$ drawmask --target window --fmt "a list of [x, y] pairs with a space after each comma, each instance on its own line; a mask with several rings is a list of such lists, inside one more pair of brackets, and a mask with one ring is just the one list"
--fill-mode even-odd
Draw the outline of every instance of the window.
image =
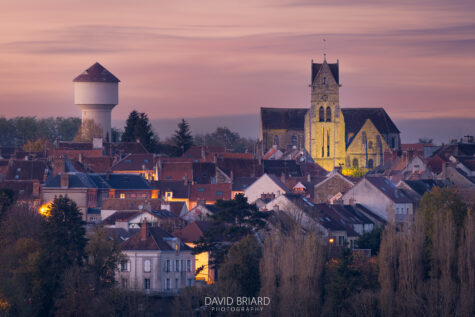
[[129, 271], [128, 264], [130, 262], [126, 261], [122, 261], [124, 262], [121, 262], [121, 266], [120, 268], [122, 272], [126, 272]]
[[358, 159], [354, 158], [356, 159], [353, 159], [352, 165], [354, 168], [358, 168]]
[[170, 260], [166, 260], [165, 265], [165, 272], [170, 272]]
[[144, 261], [144, 272], [151, 272], [151, 260], [147, 259], [145, 260]]
[[373, 143], [374, 142], [370, 141], [368, 143], [368, 148], [371, 149], [373, 148]]
[[341, 246], [343, 246], [345, 241], [344, 236], [339, 236], [338, 239], [338, 244]]
[[129, 160], [128, 158], [126, 161], [125, 159], [125, 163], [130, 164], [131, 162], [130, 158]]
[[368, 162], [368, 168], [373, 168], [374, 167], [374, 163], [373, 159], [369, 159]]
[[180, 270], [179, 271], [180, 266], [179, 268], [180, 264], [180, 262], [181, 261], [177, 260], [175, 262], [175, 272], [179, 272]]
[[191, 287], [192, 285], [192, 279], [188, 279], [187, 282], [187, 286]]
[[298, 141], [297, 140], [297, 136], [293, 135], [291, 138], [291, 141], [292, 145], [297, 146]]
[[179, 280], [177, 277], [175, 280], [175, 288], [178, 289], [179, 287]]
[[216, 196], [223, 196], [223, 192], [221, 191], [217, 191], [216, 194]]
[[120, 196], [121, 199], [124, 199], [125, 198], [125, 194], [123, 193], [121, 193]]
[[204, 192], [205, 190], [205, 188], [201, 187], [200, 187], [196, 190], [199, 192]]
[[148, 163], [148, 159], [144, 159], [144, 163]]
[[187, 260], [187, 269], [186, 267], [187, 271], [187, 272], [191, 272], [191, 260]]
[[169, 180], [171, 179], [171, 176], [167, 175], [169, 176], [166, 176], [166, 179]]
[[122, 279], [121, 282], [122, 288], [128, 288], [128, 280], [126, 279]]
[[365, 145], [367, 144], [367, 138], [366, 133], [364, 130], [362, 133], [362, 144]]
[[144, 289], [149, 290], [150, 288], [150, 279], [144, 279]]
[[331, 131], [327, 130], [327, 156], [330, 156], [330, 132]]
[[324, 122], [324, 109], [325, 108], [321, 107], [319, 109], [319, 122]]
[[168, 277], [165, 282], [167, 282], [165, 284], [165, 288], [166, 290], [170, 290], [170, 280]]
[[322, 84], [325, 85], [327, 84], [327, 80], [326, 77], [323, 77]]
[[276, 134], [274, 137], [274, 145], [279, 146], [279, 138]]
[[330, 107], [327, 107], [326, 110], [326, 120], [327, 122], [331, 122], [332, 120], [332, 112]]

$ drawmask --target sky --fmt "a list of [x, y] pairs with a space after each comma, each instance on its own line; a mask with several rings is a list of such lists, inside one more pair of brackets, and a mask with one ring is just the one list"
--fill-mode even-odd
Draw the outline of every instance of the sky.
[[[122, 122], [133, 109], [147, 113], [155, 122], [182, 117], [191, 121], [208, 117], [233, 118], [246, 125], [248, 116], [257, 116], [260, 107], [310, 107], [310, 60], [322, 61], [325, 38], [327, 61], [340, 63], [340, 103], [342, 107], [384, 107], [396, 123], [423, 120], [461, 119], [475, 122], [475, 2], [431, 0], [409, 1], [338, 0], [318, 1], [305, 0], [241, 1], [180, 0], [170, 1], [148, 0], [81, 1], [65, 0], [1, 0], [0, 12], [0, 116], [80, 116], [80, 109], [74, 105], [72, 79], [97, 61], [120, 79], [119, 104], [112, 112], [113, 122]], [[213, 128], [221, 123], [208, 120], [200, 129]], [[458, 129], [456, 122], [446, 129]]]

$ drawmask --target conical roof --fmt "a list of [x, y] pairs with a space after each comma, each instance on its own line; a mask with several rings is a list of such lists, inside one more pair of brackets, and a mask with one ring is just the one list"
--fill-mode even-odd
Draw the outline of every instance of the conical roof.
[[97, 62], [94, 64], [73, 80], [73, 82], [106, 82], [117, 83], [121, 81], [100, 64]]

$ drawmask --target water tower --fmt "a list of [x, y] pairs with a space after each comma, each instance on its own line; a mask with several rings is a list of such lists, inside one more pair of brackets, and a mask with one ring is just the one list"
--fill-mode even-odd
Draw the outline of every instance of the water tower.
[[82, 122], [89, 119], [93, 120], [96, 124], [102, 128], [104, 140], [111, 139], [111, 111], [118, 103], [118, 83], [121, 81], [100, 64], [96, 63], [90, 67], [74, 79], [74, 103], [82, 109]]

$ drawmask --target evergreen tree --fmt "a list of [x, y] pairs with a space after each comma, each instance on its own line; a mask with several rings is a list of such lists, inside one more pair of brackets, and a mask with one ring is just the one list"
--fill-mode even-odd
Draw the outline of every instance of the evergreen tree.
[[150, 152], [155, 152], [157, 147], [158, 141], [156, 136], [153, 131], [147, 115], [144, 113], [138, 113], [137, 111], [133, 110], [130, 114], [126, 122], [125, 130], [122, 136], [122, 142], [136, 142], [137, 140]]
[[182, 120], [178, 125], [178, 130], [176, 130], [173, 139], [175, 143], [177, 150], [177, 156], [180, 156], [184, 154], [193, 144], [193, 138], [190, 130], [189, 125], [183, 118]]
[[67, 197], [60, 196], [55, 198], [51, 205], [49, 214], [43, 223], [42, 230], [40, 237], [40, 245], [41, 249], [39, 259], [37, 276], [38, 280], [35, 299], [39, 302], [39, 314], [47, 316], [52, 314], [54, 303], [61, 291], [62, 280], [63, 276], [67, 269], [73, 266], [83, 266], [86, 255], [85, 249], [87, 241], [85, 237], [85, 223], [82, 219], [81, 213], [75, 202]]

